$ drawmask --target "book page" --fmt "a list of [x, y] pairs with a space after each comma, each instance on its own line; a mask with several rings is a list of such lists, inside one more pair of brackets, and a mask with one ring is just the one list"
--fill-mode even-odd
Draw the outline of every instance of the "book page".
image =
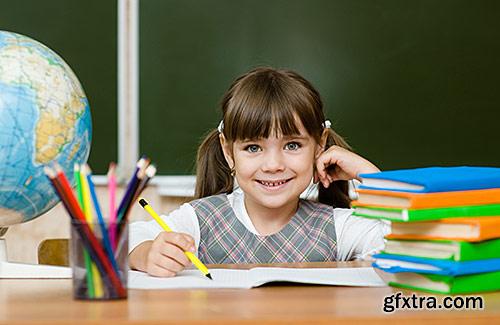
[[249, 288], [259, 286], [266, 283], [278, 281], [284, 281], [301, 283], [334, 285], [357, 286], [384, 286], [385, 284], [371, 267], [357, 268], [312, 268], [308, 269], [292, 268], [274, 268], [266, 267], [247, 270], [221, 269], [210, 269], [210, 273], [213, 279], [211, 280], [202, 275], [198, 270], [191, 269], [180, 272], [177, 276], [169, 278], [162, 278], [149, 276], [145, 273], [136, 271], [129, 271], [128, 289], [177, 289], [200, 288]]
[[32, 278], [63, 279], [72, 277], [72, 272], [71, 268], [67, 267], [47, 265], [31, 264], [20, 263], [0, 262], [0, 279], [7, 278]]
[[248, 270], [214, 269], [209, 269], [213, 280], [208, 279], [198, 269], [189, 269], [178, 273], [175, 277], [165, 278], [150, 276], [143, 272], [129, 270], [128, 284], [128, 288], [133, 289], [173, 289], [196, 288], [251, 288], [252, 285]]
[[313, 284], [349, 286], [385, 286], [385, 284], [372, 267], [342, 268], [281, 268], [267, 267], [265, 268], [255, 268], [250, 270], [251, 276], [254, 279], [253, 286], [258, 286], [266, 283], [280, 281]]

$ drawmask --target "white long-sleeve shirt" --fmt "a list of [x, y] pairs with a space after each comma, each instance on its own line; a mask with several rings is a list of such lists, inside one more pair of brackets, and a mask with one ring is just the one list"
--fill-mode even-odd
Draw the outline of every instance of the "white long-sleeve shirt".
[[[334, 218], [337, 243], [337, 261], [345, 261], [357, 259], [362, 259], [382, 249], [384, 244], [384, 237], [389, 231], [389, 226], [382, 221], [357, 217], [352, 215], [353, 210], [336, 208], [334, 211]], [[167, 216], [163, 215], [161, 217], [170, 227], [174, 231], [184, 233], [191, 235], [194, 239], [197, 252], [200, 241], [200, 228], [197, 216], [193, 208], [189, 203], [185, 203]], [[131, 223], [129, 237], [129, 253], [142, 242], [150, 240], [154, 240], [163, 229], [153, 220], [149, 221], [142, 221]], [[257, 235], [260, 235], [254, 226], [246, 210], [244, 202], [244, 193], [239, 189], [227, 195], [228, 200], [235, 213], [236, 217], [242, 222], [249, 231]]]

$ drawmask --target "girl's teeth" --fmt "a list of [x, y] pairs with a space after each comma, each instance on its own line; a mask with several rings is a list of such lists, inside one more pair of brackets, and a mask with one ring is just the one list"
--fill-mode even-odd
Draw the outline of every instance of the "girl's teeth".
[[268, 182], [262, 181], [261, 183], [266, 186], [270, 186], [270, 187], [274, 186], [278, 186], [284, 184], [285, 182], [286, 181], [272, 182]]

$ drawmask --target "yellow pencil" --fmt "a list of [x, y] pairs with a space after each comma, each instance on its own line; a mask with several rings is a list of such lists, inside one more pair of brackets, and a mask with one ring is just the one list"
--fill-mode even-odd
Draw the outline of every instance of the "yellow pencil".
[[[151, 207], [147, 201], [143, 198], [139, 198], [138, 202], [156, 221], [164, 230], [168, 232], [172, 232], [172, 230], [161, 218]], [[184, 253], [193, 264], [207, 277], [212, 280], [212, 278], [207, 267], [191, 252], [185, 251]]]
[[[87, 222], [90, 229], [93, 230], [93, 226], [94, 220], [92, 210], [90, 195], [90, 191], [86, 176], [88, 172], [85, 168], [81, 168], [80, 173], [80, 179], [82, 188], [83, 204], [83, 211]], [[91, 262], [91, 267], [92, 275], [94, 283], [94, 288], [95, 298], [102, 298], [104, 294], [102, 280], [101, 276], [95, 262]]]

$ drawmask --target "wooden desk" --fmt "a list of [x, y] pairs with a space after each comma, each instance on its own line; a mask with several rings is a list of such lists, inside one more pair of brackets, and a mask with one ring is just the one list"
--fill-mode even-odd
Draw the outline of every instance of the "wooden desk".
[[[298, 323], [330, 324], [334, 322], [355, 322], [366, 321], [382, 324], [418, 323], [435, 324], [468, 324], [477, 322], [491, 325], [500, 323], [500, 292], [483, 294], [485, 309], [481, 311], [447, 311], [399, 310], [387, 315], [382, 310], [385, 297], [401, 290], [408, 297], [412, 292], [388, 287], [376, 288], [369, 288], [293, 285], [274, 285], [251, 289], [189, 290], [129, 290], [128, 300], [100, 302], [76, 301], [72, 299], [71, 280], [0, 280], [0, 324], [62, 324], [75, 323], [116, 325], [121, 324], [167, 324], [171, 323], [202, 324], [230, 324], [253, 323], [261, 324]], [[332, 267], [363, 266], [359, 263], [315, 263], [291, 265], [299, 267]], [[420, 292], [419, 295], [431, 295]]]

